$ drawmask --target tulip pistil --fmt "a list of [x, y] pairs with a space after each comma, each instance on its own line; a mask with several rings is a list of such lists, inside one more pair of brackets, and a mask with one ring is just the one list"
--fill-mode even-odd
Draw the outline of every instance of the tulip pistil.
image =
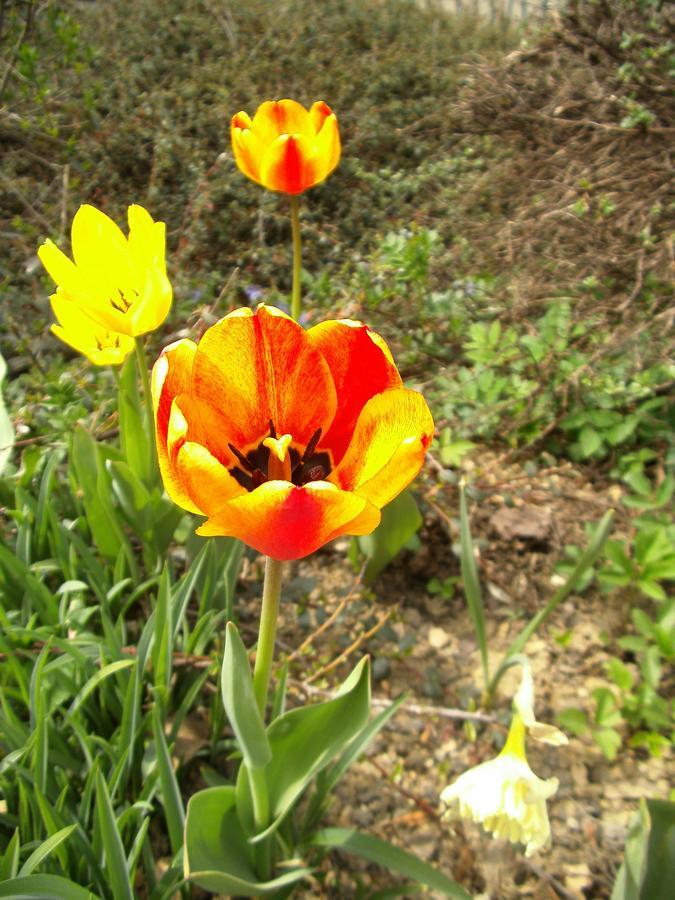
[[232, 443], [227, 444], [239, 464], [228, 469], [233, 476], [247, 491], [252, 491], [267, 481], [278, 480], [288, 481], [297, 486], [326, 479], [331, 470], [331, 458], [328, 452], [316, 452], [322, 433], [321, 427], [315, 431], [302, 453], [295, 447], [291, 446], [292, 436], [287, 433], [278, 438], [274, 423], [270, 421], [270, 434], [261, 440], [257, 446], [245, 454]]

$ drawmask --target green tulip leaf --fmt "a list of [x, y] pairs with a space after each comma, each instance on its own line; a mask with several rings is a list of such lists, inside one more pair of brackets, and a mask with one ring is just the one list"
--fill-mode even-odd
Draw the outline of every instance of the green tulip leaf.
[[221, 688], [225, 710], [243, 755], [245, 765], [249, 768], [261, 768], [267, 765], [271, 758], [271, 751], [261, 715], [256, 702], [247, 653], [236, 627], [232, 622], [228, 622], [226, 630], [226, 639], [222, 671]]
[[272, 894], [310, 874], [311, 870], [305, 868], [285, 869], [283, 874], [269, 881], [259, 882], [253, 867], [253, 850], [239, 822], [235, 804], [235, 789], [231, 786], [220, 786], [206, 789], [193, 795], [188, 804], [185, 831], [185, 874], [188, 879], [204, 889], [227, 896], [245, 896], [249, 897]]
[[54, 875], [38, 874], [19, 877], [6, 882], [0, 883], [0, 898], [10, 898], [10, 900], [98, 900], [98, 896], [89, 891], [64, 878]]

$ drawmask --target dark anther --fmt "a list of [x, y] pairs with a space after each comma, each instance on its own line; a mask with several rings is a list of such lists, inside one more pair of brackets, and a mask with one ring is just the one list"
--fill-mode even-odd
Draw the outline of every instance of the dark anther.
[[252, 481], [253, 489], [258, 487], [267, 481], [267, 477], [260, 469], [256, 468], [252, 473]]
[[317, 446], [322, 434], [322, 429], [318, 428], [313, 435], [307, 445], [303, 455], [303, 461], [310, 459], [314, 452]]
[[270, 436], [274, 439], [278, 438], [277, 437], [276, 431], [272, 420], [271, 419], [269, 420]]
[[314, 465], [316, 466], [311, 467], [307, 473], [306, 480], [309, 481], [317, 481], [325, 479], [325, 470], [323, 466], [319, 465]]
[[254, 473], [254, 468], [250, 461], [231, 443], [228, 443], [228, 447], [234, 454], [243, 467], [249, 472]]

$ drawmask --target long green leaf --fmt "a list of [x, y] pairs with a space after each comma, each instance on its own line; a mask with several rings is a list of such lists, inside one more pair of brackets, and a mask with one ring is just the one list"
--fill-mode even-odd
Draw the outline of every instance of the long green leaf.
[[96, 812], [105, 858], [107, 871], [115, 900], [134, 900], [133, 891], [129, 878], [126, 861], [126, 857], [104, 776], [99, 769], [96, 776]]
[[14, 879], [0, 884], [0, 897], [10, 900], [99, 900], [98, 896], [70, 881], [58, 875], [30, 875]]
[[313, 845], [331, 849], [341, 850], [377, 864], [388, 870], [438, 891], [444, 895], [462, 900], [471, 900], [471, 896], [456, 882], [417, 857], [378, 838], [349, 829], [337, 828], [328, 828], [318, 832], [311, 841]]
[[156, 752], [156, 756], [162, 795], [162, 799], [168, 830], [172, 854], [177, 854], [183, 844], [183, 834], [185, 818], [185, 813], [179, 787], [173, 768], [165, 738], [159, 704], [155, 704], [153, 708], [153, 730]]
[[64, 828], [47, 838], [28, 858], [20, 869], [19, 876], [24, 876], [31, 875], [36, 868], [47, 858], [56, 847], [68, 838], [77, 827], [76, 825], [71, 825]]
[[470, 531], [464, 485], [460, 483], [460, 556], [462, 579], [465, 594], [476, 637], [480, 650], [484, 684], [486, 690], [490, 681], [487, 643], [482, 593], [473, 548], [473, 544]]
[[228, 622], [226, 630], [226, 639], [222, 670], [221, 686], [223, 702], [227, 716], [234, 731], [245, 762], [246, 767], [257, 769], [266, 766], [272, 756], [263, 721], [256, 702], [247, 653], [236, 627], [232, 622]]
[[69, 709], [69, 714], [72, 715], [95, 689], [100, 683], [104, 681], [110, 676], [121, 670], [135, 666], [135, 659], [122, 659], [110, 663], [95, 673], [82, 687], [74, 699]]

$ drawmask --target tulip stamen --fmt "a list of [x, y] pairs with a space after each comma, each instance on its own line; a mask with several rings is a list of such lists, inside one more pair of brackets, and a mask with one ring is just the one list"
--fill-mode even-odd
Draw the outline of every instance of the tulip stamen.
[[[252, 463], [250, 462], [248, 458], [231, 443], [228, 443], [228, 447], [236, 457], [241, 464], [249, 473], [254, 474], [256, 470]], [[260, 471], [259, 469], [256, 471]]]
[[277, 435], [272, 419], [270, 419], [269, 422], [270, 437], [271, 437], [276, 440], [277, 436]]

